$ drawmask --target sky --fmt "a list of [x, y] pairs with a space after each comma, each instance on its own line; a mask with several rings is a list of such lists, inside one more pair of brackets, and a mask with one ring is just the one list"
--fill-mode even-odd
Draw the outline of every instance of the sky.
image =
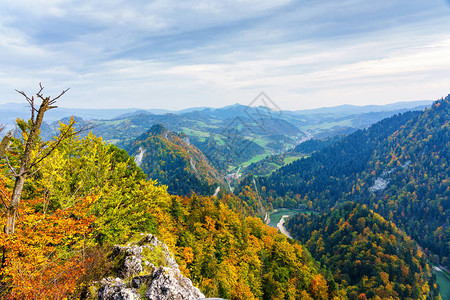
[[192, 107], [221, 107], [237, 103], [248, 105], [263, 91], [281, 109], [291, 110], [350, 104], [359, 105], [392, 103], [400, 101], [435, 100], [450, 94], [450, 0], [258, 0], [196, 0], [152, 0], [0, 0], [0, 104], [25, 101], [14, 89], [22, 90], [31, 95], [37, 91], [41, 81], [46, 95], [55, 96], [62, 90], [70, 87], [70, 91], [59, 100], [59, 106], [82, 108], [160, 108], [177, 110]]

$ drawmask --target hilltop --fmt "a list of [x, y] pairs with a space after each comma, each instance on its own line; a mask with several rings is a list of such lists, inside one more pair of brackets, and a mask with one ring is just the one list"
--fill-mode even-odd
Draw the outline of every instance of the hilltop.
[[149, 178], [156, 180], [161, 184], [167, 185], [169, 190], [172, 194], [187, 195], [193, 192], [202, 195], [210, 195], [214, 194], [215, 189], [220, 185], [224, 186], [224, 181], [217, 171], [199, 149], [190, 143], [189, 138], [183, 133], [177, 134], [169, 130], [159, 123], [151, 127], [151, 129], [137, 138], [125, 148], [129, 154], [134, 156], [137, 164]]

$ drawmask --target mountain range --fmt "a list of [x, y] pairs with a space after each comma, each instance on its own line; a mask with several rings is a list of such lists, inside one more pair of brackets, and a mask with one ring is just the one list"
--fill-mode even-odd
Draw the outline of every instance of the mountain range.
[[[60, 119], [67, 124], [68, 117], [74, 115], [78, 127], [87, 126], [97, 136], [101, 136], [105, 141], [124, 147], [156, 124], [161, 124], [171, 131], [185, 133], [191, 143], [201, 150], [221, 174], [225, 175], [229, 173], [263, 158], [268, 155], [281, 154], [312, 137], [319, 138], [350, 133], [370, 125], [382, 119], [407, 110], [420, 110], [430, 105], [432, 101], [418, 101], [376, 106], [353, 106], [349, 105], [311, 110], [295, 111], [275, 111], [265, 107], [253, 107], [237, 104], [221, 108], [195, 108], [172, 112], [157, 110], [127, 109], [71, 109], [61, 108], [48, 111], [41, 135], [48, 140], [57, 133]], [[0, 105], [0, 119], [11, 130], [17, 117], [27, 118], [29, 114], [28, 108], [21, 104]], [[286, 161], [291, 161], [299, 156], [295, 153]]]

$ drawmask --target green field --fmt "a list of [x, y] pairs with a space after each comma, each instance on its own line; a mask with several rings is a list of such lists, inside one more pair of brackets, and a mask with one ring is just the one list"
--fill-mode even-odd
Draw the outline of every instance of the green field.
[[276, 228], [277, 227], [277, 223], [279, 222], [283, 215], [289, 215], [289, 216], [297, 214], [303, 212], [298, 210], [294, 210], [283, 208], [279, 209], [276, 210], [278, 211], [270, 213], [270, 221], [269, 226]]
[[195, 121], [196, 125], [197, 123], [199, 127], [197, 128], [218, 128], [218, 126], [206, 124], [205, 122], [199, 121]]
[[433, 268], [433, 272], [436, 276], [436, 280], [439, 285], [440, 289], [440, 294], [443, 300], [450, 300], [450, 276], [442, 272], [443, 271], [438, 271]]
[[182, 127], [182, 131], [187, 135], [189, 135], [199, 137], [208, 137], [211, 135], [207, 132], [205, 132], [188, 128], [184, 127]]
[[105, 141], [107, 143], [108, 143], [116, 145], [122, 140], [119, 139], [113, 139]]
[[270, 140], [265, 137], [259, 136], [257, 138], [253, 139], [253, 143], [254, 142], [263, 147], [266, 147], [270, 142]]
[[352, 120], [349, 119], [345, 120], [334, 122], [325, 122], [315, 125], [302, 126], [302, 130], [308, 130], [313, 132], [323, 130], [328, 130], [333, 128], [334, 127], [351, 127], [352, 123]]
[[294, 161], [304, 157], [306, 156], [301, 155], [303, 156], [291, 156], [285, 157], [284, 162], [285, 165], [293, 162]]
[[249, 160], [245, 162], [240, 165], [242, 167], [246, 167], [252, 163], [259, 161], [267, 157], [269, 155], [267, 154], [259, 154], [261, 155], [256, 155], [254, 156]]

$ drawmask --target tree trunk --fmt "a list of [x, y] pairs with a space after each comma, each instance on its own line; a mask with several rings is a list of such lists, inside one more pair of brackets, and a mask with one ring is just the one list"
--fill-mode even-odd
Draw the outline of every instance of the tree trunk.
[[8, 234], [13, 234], [15, 230], [15, 222], [17, 215], [20, 199], [24, 184], [25, 180], [24, 176], [20, 176], [16, 178], [16, 179], [13, 193], [9, 207], [7, 209], [7, 223], [5, 229], [5, 233]]
[[15, 228], [15, 223], [18, 212], [19, 204], [22, 192], [26, 177], [30, 174], [30, 166], [32, 151], [34, 144], [36, 138], [40, 130], [43, 120], [44, 114], [48, 109], [49, 98], [45, 98], [39, 108], [38, 113], [35, 120], [32, 120], [33, 124], [30, 130], [26, 143], [24, 153], [21, 159], [21, 163], [19, 171], [16, 176], [14, 188], [12, 196], [9, 207], [7, 209], [7, 223], [5, 229], [5, 234], [14, 234]]

